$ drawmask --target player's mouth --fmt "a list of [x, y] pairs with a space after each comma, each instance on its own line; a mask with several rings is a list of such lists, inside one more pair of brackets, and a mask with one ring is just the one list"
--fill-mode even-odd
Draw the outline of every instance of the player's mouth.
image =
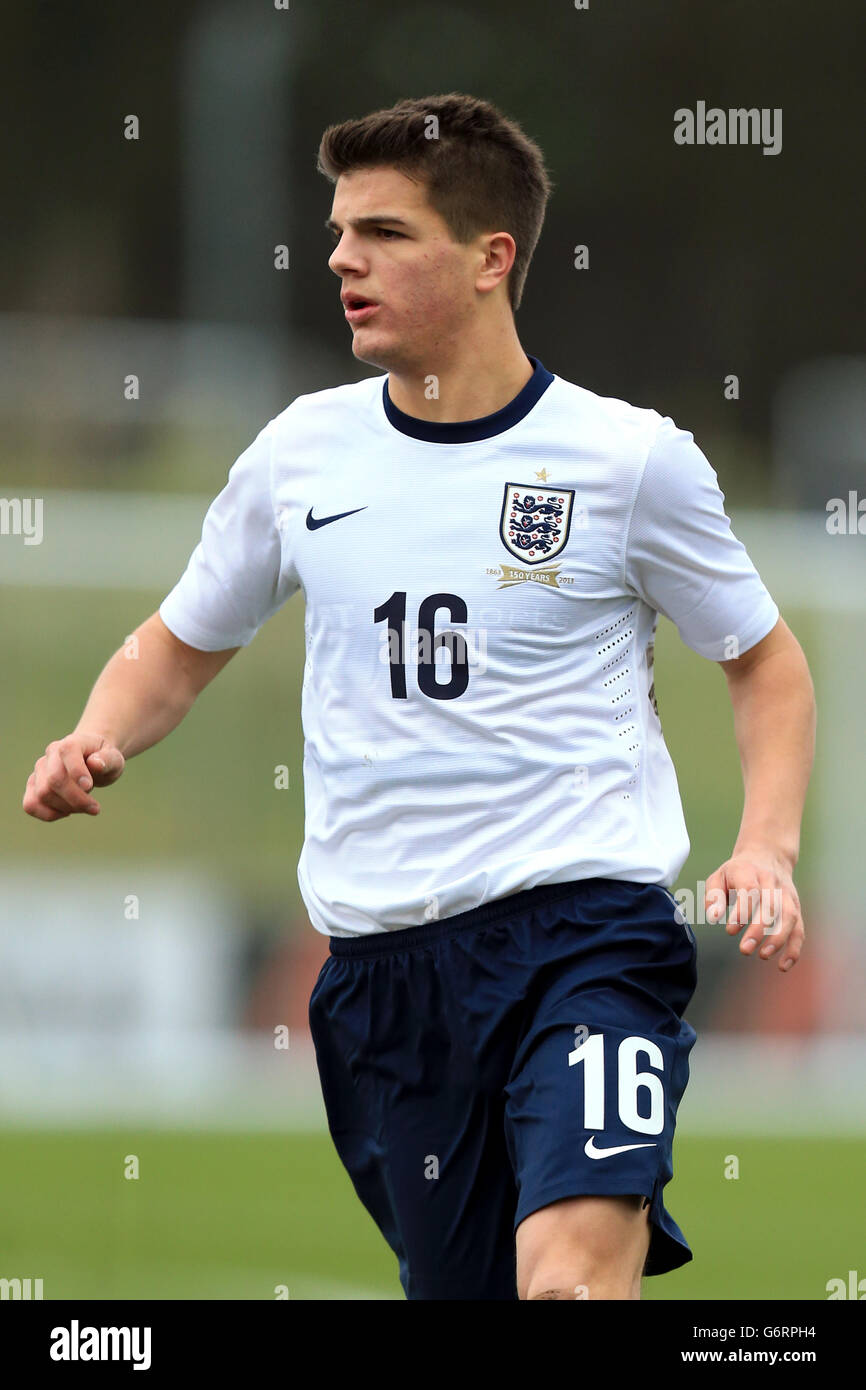
[[353, 326], [363, 323], [380, 307], [377, 303], [363, 296], [348, 292], [341, 295], [341, 299], [344, 306], [346, 320]]

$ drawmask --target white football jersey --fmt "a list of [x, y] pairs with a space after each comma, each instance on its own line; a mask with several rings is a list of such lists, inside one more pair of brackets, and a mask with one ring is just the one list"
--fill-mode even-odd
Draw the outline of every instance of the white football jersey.
[[243, 646], [298, 588], [306, 597], [306, 659], [303, 689], [305, 837], [298, 867], [300, 889], [314, 928], [336, 936], [365, 935], [441, 919], [536, 885], [599, 876], [672, 886], [690, 850], [676, 778], [662, 734], [653, 688], [653, 645], [658, 613], [668, 616], [690, 648], [717, 662], [745, 652], [772, 629], [780, 614], [726, 517], [716, 474], [690, 435], [658, 412], [597, 395], [554, 375], [532, 357], [533, 376], [509, 406], [480, 420], [436, 425], [405, 415], [389, 399], [386, 374], [300, 397], [268, 423], [230, 469], [227, 485], [210, 506], [187, 569], [159, 608], [164, 622], [182, 641], [206, 651]]

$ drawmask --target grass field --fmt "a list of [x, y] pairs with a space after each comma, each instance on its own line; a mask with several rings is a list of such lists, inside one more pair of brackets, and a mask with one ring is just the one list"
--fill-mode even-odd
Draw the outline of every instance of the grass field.
[[[357, 1199], [326, 1135], [262, 1135], [188, 1134], [126, 1131], [92, 1133], [8, 1132], [0, 1136], [0, 1277], [43, 1278], [45, 1299], [273, 1299], [276, 1285], [286, 1285], [293, 1299], [402, 1299], [395, 1260]], [[826, 1282], [855, 1268], [866, 1273], [866, 1227], [861, 1177], [866, 1167], [866, 1138], [731, 1138], [679, 1137], [676, 1148], [677, 1177], [667, 1190], [667, 1205], [691, 1242], [695, 1261], [675, 1273], [645, 1281], [644, 1297], [665, 1299], [826, 1299]], [[131, 1153], [139, 1158], [139, 1179], [124, 1179], [124, 1164]], [[726, 1156], [739, 1157], [740, 1178], [724, 1179]]]

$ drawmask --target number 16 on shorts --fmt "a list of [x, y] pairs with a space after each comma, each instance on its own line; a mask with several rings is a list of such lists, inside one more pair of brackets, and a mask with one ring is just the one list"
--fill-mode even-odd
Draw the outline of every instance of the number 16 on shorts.
[[[606, 1097], [615, 1101], [619, 1126], [642, 1135], [661, 1135], [665, 1124], [664, 1055], [657, 1042], [644, 1036], [630, 1035], [619, 1038], [599, 1032], [592, 1035], [584, 1024], [575, 1028], [575, 1046], [568, 1054], [568, 1067], [580, 1066], [583, 1070], [584, 1129], [598, 1131], [616, 1127]], [[615, 1151], [609, 1149], [595, 1151], [592, 1136], [586, 1146], [589, 1157], [600, 1157]], [[650, 1142], [639, 1147], [655, 1147]]]

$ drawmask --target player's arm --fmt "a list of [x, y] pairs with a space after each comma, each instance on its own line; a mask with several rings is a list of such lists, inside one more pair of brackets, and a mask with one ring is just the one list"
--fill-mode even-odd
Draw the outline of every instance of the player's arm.
[[100, 804], [89, 794], [94, 786], [107, 786], [117, 780], [123, 771], [125, 760], [158, 743], [180, 723], [203, 688], [214, 678], [239, 648], [206, 652], [185, 644], [168, 629], [157, 611], [145, 621], [107, 663], [96, 682], [76, 728], [65, 737], [50, 743], [29, 777], [23, 801], [23, 810], [37, 819], [50, 822], [75, 813], [98, 814]]
[[266, 425], [230, 469], [226, 484], [207, 510], [200, 539], [183, 574], [155, 613], [133, 634], [138, 643], [127, 642], [110, 660], [97, 680], [74, 732], [48, 746], [29, 779], [23, 802], [26, 813], [50, 822], [76, 812], [96, 814], [100, 807], [90, 794], [94, 786], [108, 786], [121, 775], [125, 760], [159, 742], [181, 722], [200, 692], [301, 584], [286, 547], [285, 557], [271, 489], [271, 470], [275, 421]]
[[800, 827], [815, 748], [816, 710], [813, 684], [804, 652], [781, 616], [769, 634], [737, 659], [719, 662], [727, 679], [743, 773], [745, 800], [739, 833], [731, 857], [707, 880], [707, 919], [721, 921], [730, 895], [736, 894], [736, 905], [729, 913], [726, 930], [734, 935], [749, 923], [740, 943], [740, 951], [767, 959], [777, 954], [780, 969], [789, 970], [799, 957], [804, 936], [800, 905], [792, 875], [799, 855]]
[[[643, 469], [625, 539], [624, 574], [627, 586], [674, 623], [683, 641], [698, 654], [721, 665], [728, 679], [745, 784], [745, 807], [733, 855], [706, 880], [706, 920], [726, 921], [731, 936], [746, 927], [740, 949], [761, 959], [775, 957], [780, 968], [787, 971], [800, 955], [804, 931], [792, 875], [799, 849], [800, 823], [813, 756], [815, 720], [814, 691], [803, 654], [739, 539], [733, 533], [715, 471], [690, 434], [665, 416], [658, 426]], [[767, 918], [778, 908], [775, 922], [761, 921], [761, 889], [768, 907]], [[728, 916], [728, 900], [733, 892], [737, 904]], [[741, 655], [732, 660], [732, 639]]]

